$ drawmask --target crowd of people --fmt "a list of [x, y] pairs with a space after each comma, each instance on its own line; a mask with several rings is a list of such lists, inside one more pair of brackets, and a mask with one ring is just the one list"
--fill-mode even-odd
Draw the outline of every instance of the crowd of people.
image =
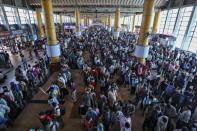
[[[21, 64], [17, 67], [15, 67], [14, 72], [16, 81], [11, 81], [9, 85], [5, 84], [4, 85], [0, 87], [0, 130], [4, 130], [8, 126], [12, 126], [14, 121], [19, 114], [33, 97], [39, 89], [39, 86], [43, 85], [47, 79], [49, 75], [49, 67], [48, 69], [49, 64], [49, 60], [45, 52], [43, 56], [40, 53], [40, 57], [34, 59], [35, 63], [32, 64], [32, 62], [27, 60], [27, 55], [23, 55], [22, 53], [22, 49], [19, 56], [21, 59]], [[5, 52], [7, 55], [7, 62], [11, 62], [9, 58], [9, 53]]]
[[0, 66], [3, 68], [9, 68], [13, 67], [12, 63], [11, 62], [9, 57], [10, 57], [8, 52], [7, 51], [4, 51], [0, 52]]
[[[119, 39], [114, 39], [112, 33], [101, 26], [93, 26], [86, 30], [82, 33], [82, 37], [78, 38], [73, 35], [70, 36], [70, 40], [67, 48], [62, 50], [62, 54], [64, 61], [70, 67], [74, 69], [80, 69], [82, 76], [83, 74], [85, 88], [83, 98], [79, 107], [79, 112], [84, 120], [84, 128], [89, 131], [94, 130], [101, 131], [105, 130], [122, 131], [130, 131], [133, 126], [133, 115], [135, 114], [139, 115], [139, 111], [144, 115], [144, 121], [142, 127], [143, 130], [156, 131], [161, 131], [186, 130], [195, 130], [197, 125], [197, 116], [196, 96], [197, 92], [196, 83], [197, 78], [196, 73], [196, 55], [191, 53], [177, 49], [174, 50], [168, 47], [151, 40], [149, 42], [150, 49], [148, 57], [145, 64], [139, 63], [134, 55], [135, 46], [137, 42], [137, 36], [131, 33], [121, 32]], [[119, 92], [120, 88], [129, 88], [129, 98], [125, 100], [120, 98]], [[84, 52], [88, 52], [89, 56], [88, 58], [84, 56]], [[137, 112], [135, 108], [139, 109]]]
[[[82, 36], [78, 38], [73, 34], [66, 36], [67, 41], [67, 45], [61, 44], [61, 50], [62, 54], [60, 63], [61, 69], [56, 80], [53, 81], [46, 92], [42, 91], [48, 96], [48, 110], [39, 112], [39, 118], [44, 128], [48, 131], [54, 131], [64, 127], [63, 117], [66, 112], [66, 108], [62, 106], [66, 95], [71, 94], [74, 104], [79, 103], [79, 114], [83, 120], [83, 129], [89, 131], [133, 131], [134, 115], [136, 120], [139, 114], [144, 116], [143, 125], [136, 125], [141, 127], [143, 131], [184, 131], [197, 130], [197, 76], [196, 63], [197, 65], [196, 55], [179, 49], [174, 50], [167, 46], [161, 45], [157, 42], [150, 39], [149, 41], [150, 51], [145, 64], [140, 64], [134, 54], [135, 47], [138, 37], [135, 33], [121, 32], [118, 39], [113, 38], [113, 34], [100, 25], [95, 25], [82, 32]], [[45, 53], [42, 58], [38, 56], [39, 59], [34, 66], [28, 64], [23, 54], [21, 54], [22, 62], [22, 66], [18, 66], [16, 70], [16, 79], [20, 83], [10, 83], [11, 88], [3, 87], [3, 91], [0, 98], [0, 118], [8, 123], [11, 123], [11, 119], [17, 110], [13, 110], [24, 106], [25, 100], [31, 92], [30, 87], [35, 88], [46, 80], [48, 72], [48, 68], [49, 60]], [[78, 86], [72, 78], [71, 69], [78, 69], [83, 78], [84, 91], [82, 98], [78, 99], [77, 90]], [[120, 91], [125, 88], [128, 89], [127, 95], [127, 99], [121, 98]]]
[[46, 92], [46, 94], [48, 97], [48, 102], [49, 108], [45, 111], [41, 111], [39, 114], [39, 118], [45, 130], [50, 131], [55, 131], [59, 129], [62, 129], [64, 126], [63, 118], [62, 118], [66, 112], [66, 108], [61, 105], [64, 104], [65, 96], [67, 96], [69, 93], [70, 91], [72, 98], [73, 102], [75, 103], [77, 100], [76, 92], [76, 88], [77, 88], [75, 83], [73, 80], [72, 75], [70, 71], [70, 69], [63, 59], [61, 61], [61, 70], [57, 77], [57, 79], [53, 81], [49, 87]]

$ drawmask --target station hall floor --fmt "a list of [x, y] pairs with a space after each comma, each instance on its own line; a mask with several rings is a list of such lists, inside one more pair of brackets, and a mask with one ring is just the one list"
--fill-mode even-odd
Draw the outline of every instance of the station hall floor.
[[[78, 108], [81, 102], [82, 96], [84, 92], [84, 88], [83, 79], [81, 75], [79, 70], [75, 69], [77, 70], [71, 70], [72, 76], [77, 85], [77, 94], [78, 102], [74, 104], [72, 100], [70, 95], [68, 95], [65, 99], [65, 103], [61, 106], [66, 107], [66, 113], [63, 117], [64, 122], [65, 124], [64, 128], [59, 131], [83, 131], [83, 120], [79, 114], [78, 116]], [[14, 123], [13, 127], [9, 127], [6, 131], [27, 131], [32, 128], [37, 128], [42, 127], [42, 125], [39, 120], [38, 117], [39, 112], [44, 111], [48, 109], [48, 105], [46, 104], [40, 104], [30, 103], [26, 105], [26, 106], [14, 122]], [[136, 112], [133, 119], [132, 127], [132, 131], [142, 131], [142, 129], [143, 117], [139, 111], [136, 111]], [[119, 98], [123, 100], [126, 100], [134, 98], [130, 96], [129, 97], [129, 93], [128, 88], [126, 88], [120, 87], [119, 94]], [[51, 75], [47, 81], [41, 88], [46, 91], [49, 86], [50, 86], [51, 82], [52, 81], [56, 79], [57, 77], [58, 72], [56, 72]], [[40, 89], [37, 94], [33, 97], [33, 100], [47, 100], [47, 97]], [[11, 55], [11, 59], [15, 66], [20, 64], [20, 60], [19, 56], [15, 55]], [[13, 73], [8, 74], [12, 81], [14, 80], [14, 74], [12, 70], [11, 72]], [[86, 52], [85, 54], [84, 52], [85, 58], [89, 58], [88, 55], [90, 55]], [[34, 60], [30, 61], [29, 62], [31, 64]]]

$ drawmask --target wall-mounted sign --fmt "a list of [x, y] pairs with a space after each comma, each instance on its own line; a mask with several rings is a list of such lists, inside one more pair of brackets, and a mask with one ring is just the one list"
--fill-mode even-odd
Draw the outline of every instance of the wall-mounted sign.
[[20, 29], [19, 25], [15, 24], [11, 25], [10, 26], [10, 30], [13, 30], [11, 31], [16, 30], [20, 30]]
[[8, 31], [3, 31], [1, 32], [0, 33], [0, 37], [6, 37], [10, 35], [10, 32]]
[[27, 24], [23, 24], [22, 26], [21, 24], [21, 28], [23, 31], [24, 35], [32, 34], [31, 33], [31, 29], [29, 25]]
[[64, 29], [75, 29], [75, 26], [64, 26]]
[[15, 30], [17, 31], [12, 31], [12, 34], [15, 35], [19, 35], [23, 34], [23, 30]]

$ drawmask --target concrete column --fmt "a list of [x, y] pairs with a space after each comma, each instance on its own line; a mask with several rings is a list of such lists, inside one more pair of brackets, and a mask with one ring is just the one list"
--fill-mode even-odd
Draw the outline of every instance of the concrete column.
[[108, 26], [111, 27], [111, 16], [109, 14], [108, 19]]
[[145, 64], [145, 58], [149, 57], [148, 56], [149, 49], [148, 42], [148, 35], [151, 31], [152, 17], [153, 19], [154, 14], [154, 10], [155, 0], [145, 0], [144, 5], [144, 10], [142, 20], [142, 22], [139, 35], [138, 45], [136, 45], [135, 51], [135, 55], [138, 59], [141, 64]]
[[10, 31], [10, 29], [8, 19], [7, 19], [5, 10], [3, 6], [1, 6], [3, 15], [5, 20], [5, 23], [4, 23], [9, 31]]
[[125, 23], [125, 15], [123, 18], [123, 26]]
[[63, 33], [63, 24], [62, 19], [62, 15], [60, 13], [59, 17], [60, 21], [60, 28], [59, 26], [60, 30], [60, 33]]
[[72, 17], [70, 15], [69, 19], [70, 17], [70, 25], [72, 22]]
[[80, 27], [80, 13], [79, 9], [76, 9], [75, 12], [76, 26], [76, 36], [81, 36]]
[[119, 21], [120, 17], [120, 8], [117, 8], [115, 14], [114, 27], [114, 31], [113, 35], [116, 40], [119, 36], [120, 20]]
[[136, 17], [136, 13], [133, 17], [132, 29], [131, 32], [134, 32], [135, 30]]
[[87, 17], [87, 26], [89, 26], [90, 25], [89, 21], [89, 17]]
[[36, 16], [38, 29], [38, 38], [40, 39], [44, 37], [44, 31], [42, 25], [42, 23], [41, 12], [37, 10], [36, 12]]
[[52, 0], [41, 0], [43, 11], [44, 9], [44, 17], [46, 22], [45, 23], [46, 32], [47, 38], [47, 54], [50, 58], [50, 62], [51, 70], [54, 71], [58, 70], [59, 61], [59, 57], [61, 53], [60, 51], [60, 47], [58, 43], [57, 45], [56, 29], [55, 28], [53, 14]]
[[156, 34], [158, 31], [159, 26], [160, 16], [161, 11], [159, 9], [155, 14], [154, 20], [153, 29], [152, 33]]
[[108, 30], [111, 31], [111, 23], [112, 19], [111, 21], [111, 15], [109, 15], [107, 19], [108, 19]]

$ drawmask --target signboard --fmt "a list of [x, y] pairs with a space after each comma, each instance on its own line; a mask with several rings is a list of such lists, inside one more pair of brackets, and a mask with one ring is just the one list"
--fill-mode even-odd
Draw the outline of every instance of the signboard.
[[69, 25], [71, 26], [64, 26], [64, 29], [75, 29], [75, 26]]
[[15, 24], [11, 25], [10, 26], [10, 30], [14, 31], [15, 29], [15, 31], [20, 29], [19, 25]]
[[94, 20], [93, 18], [93, 24], [101, 24], [102, 22], [99, 18], [95, 18]]
[[21, 28], [23, 31], [23, 35], [30, 35], [31, 33], [31, 29], [29, 25], [27, 24], [23, 24], [22, 26], [21, 24]]
[[19, 35], [23, 34], [23, 30], [15, 30], [11, 32], [13, 33], [11, 34], [15, 35]]
[[6, 37], [10, 35], [10, 32], [8, 31], [3, 31], [1, 32], [0, 33], [0, 37]]

